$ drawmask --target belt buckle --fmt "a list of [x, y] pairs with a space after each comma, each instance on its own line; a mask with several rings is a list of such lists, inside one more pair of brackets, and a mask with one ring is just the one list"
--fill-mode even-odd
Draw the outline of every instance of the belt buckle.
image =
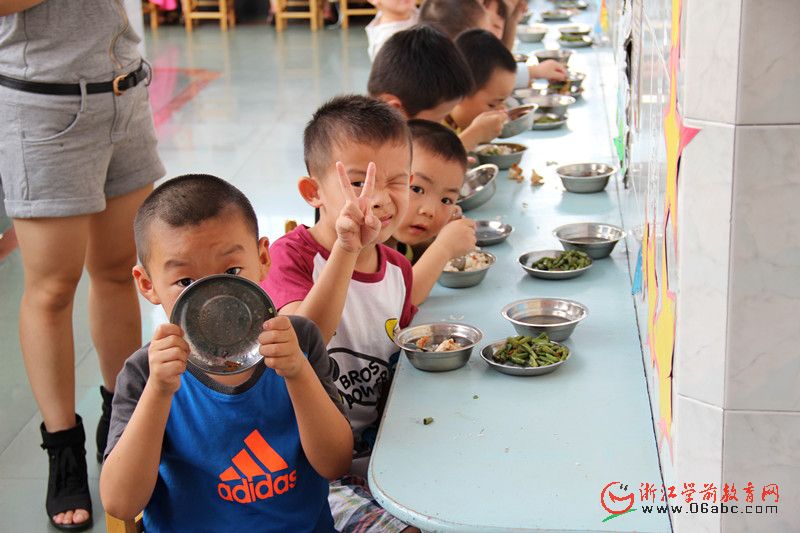
[[124, 74], [118, 76], [113, 79], [112, 84], [113, 93], [117, 96], [121, 96], [128, 88], [120, 88], [119, 83], [127, 78], [128, 74]]

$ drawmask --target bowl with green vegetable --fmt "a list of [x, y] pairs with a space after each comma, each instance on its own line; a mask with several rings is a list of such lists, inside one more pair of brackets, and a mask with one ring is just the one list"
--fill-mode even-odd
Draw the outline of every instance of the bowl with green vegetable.
[[478, 146], [475, 152], [481, 164], [495, 164], [499, 169], [504, 170], [521, 161], [524, 153], [528, 149], [524, 145], [512, 143], [491, 143]]
[[[523, 101], [527, 104], [533, 104], [538, 105], [537, 113], [553, 114], [563, 118], [567, 111], [568, 107], [577, 101], [573, 96], [558, 94], [546, 94], [544, 95], [533, 95], [526, 97]], [[536, 119], [534, 116], [534, 124]]]
[[560, 166], [556, 168], [555, 172], [560, 178], [564, 187], [568, 192], [577, 193], [594, 193], [603, 191], [607, 185], [611, 176], [616, 172], [616, 168], [610, 165], [602, 163], [579, 163]]
[[586, 306], [576, 301], [558, 298], [531, 298], [513, 302], [505, 306], [501, 312], [502, 316], [511, 322], [518, 335], [537, 336], [542, 333], [547, 333], [550, 339], [557, 341], [564, 341], [571, 335], [578, 324], [588, 316], [588, 310]]
[[560, 250], [542, 250], [524, 253], [520, 256], [518, 260], [523, 269], [530, 275], [538, 278], [560, 280], [574, 278], [583, 274], [591, 268], [593, 263], [592, 259], [584, 252], [573, 250], [566, 251]]
[[549, 10], [545, 10], [541, 12], [541, 17], [543, 21], [569, 21], [573, 13], [569, 10], [565, 9], [551, 9]]
[[533, 124], [531, 128], [533, 130], [551, 130], [559, 128], [566, 124], [567, 120], [567, 115], [565, 114], [560, 116], [553, 113], [536, 113], [534, 117]]
[[558, 29], [561, 35], [568, 35], [585, 36], [590, 34], [592, 30], [591, 26], [587, 24], [579, 23], [561, 26]]
[[566, 47], [573, 48], [580, 48], [587, 47], [591, 46], [594, 42], [592, 37], [587, 35], [568, 35], [562, 34], [558, 40], [559, 44]]
[[556, 370], [569, 359], [571, 353], [568, 347], [549, 339], [547, 333], [542, 333], [537, 336], [529, 336], [521, 335], [504, 339], [485, 346], [480, 353], [482, 358], [489, 366], [498, 371], [505, 374], [520, 376], [531, 376], [547, 374]]
[[423, 371], [440, 372], [453, 370], [463, 367], [468, 361], [474, 347], [482, 340], [483, 335], [480, 329], [466, 324], [440, 322], [411, 326], [396, 332], [394, 340], [395, 344], [403, 350], [413, 366]]

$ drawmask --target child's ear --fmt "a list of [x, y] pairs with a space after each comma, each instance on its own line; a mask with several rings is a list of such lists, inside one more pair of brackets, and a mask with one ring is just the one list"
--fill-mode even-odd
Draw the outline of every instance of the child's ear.
[[388, 93], [384, 93], [376, 97], [380, 100], [392, 107], [396, 109], [408, 119], [411, 118], [405, 109], [403, 105], [401, 100], [396, 96], [392, 94]]
[[137, 265], [133, 267], [132, 272], [136, 285], [140, 293], [150, 302], [155, 305], [160, 305], [161, 301], [156, 292], [153, 283], [145, 269], [141, 265]]
[[269, 247], [269, 240], [267, 237], [263, 237], [258, 240], [259, 264], [259, 281], [263, 281], [266, 277], [271, 265], [271, 260], [268, 249]]
[[298, 189], [301, 195], [306, 202], [313, 207], [319, 208], [322, 204], [319, 194], [319, 183], [313, 178], [304, 175], [298, 182]]

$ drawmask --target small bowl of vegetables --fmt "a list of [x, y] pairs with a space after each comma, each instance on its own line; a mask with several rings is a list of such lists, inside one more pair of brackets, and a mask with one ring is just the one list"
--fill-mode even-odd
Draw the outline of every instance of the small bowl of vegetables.
[[559, 280], [575, 278], [587, 272], [593, 265], [592, 259], [585, 252], [574, 250], [563, 251], [559, 250], [541, 250], [524, 253], [520, 256], [518, 260], [522, 268], [530, 275], [538, 278]]
[[556, 370], [569, 359], [571, 353], [568, 347], [549, 339], [545, 332], [537, 336], [530, 336], [520, 335], [495, 342], [484, 347], [480, 353], [483, 360], [491, 367], [501, 373], [519, 376], [531, 376], [547, 374]]
[[527, 147], [523, 145], [514, 143], [491, 143], [478, 146], [475, 152], [481, 164], [496, 164], [499, 169], [504, 170], [521, 161]]

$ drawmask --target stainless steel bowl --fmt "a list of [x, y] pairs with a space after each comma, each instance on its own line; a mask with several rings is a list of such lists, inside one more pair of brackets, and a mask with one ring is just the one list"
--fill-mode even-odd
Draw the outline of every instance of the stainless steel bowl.
[[499, 372], [510, 375], [521, 376], [533, 376], [547, 374], [556, 370], [573, 356], [571, 349], [564, 360], [550, 365], [537, 367], [524, 367], [516, 365], [499, 363], [494, 361], [492, 357], [495, 352], [503, 347], [506, 343], [506, 338], [492, 343], [484, 347], [480, 353], [482, 359], [491, 367]]
[[515, 107], [507, 111], [509, 119], [504, 126], [499, 137], [506, 138], [515, 136], [530, 130], [533, 123], [534, 114], [538, 107], [536, 104], [528, 104]]
[[583, 251], [594, 259], [606, 258], [612, 252], [618, 241], [624, 238], [625, 232], [621, 227], [602, 223], [574, 223], [558, 227], [553, 232], [554, 236], [559, 239], [565, 249], [574, 249]]
[[556, 50], [542, 50], [535, 53], [535, 55], [540, 63], [547, 60], [553, 60], [557, 61], [565, 66], [568, 64], [570, 58], [573, 53], [571, 50], [565, 50], [560, 49]]
[[567, 191], [575, 193], [594, 193], [603, 191], [607, 185], [610, 178], [616, 171], [616, 167], [602, 163], [582, 163], [561, 166], [556, 169], [556, 173], [561, 179], [563, 185]]
[[575, 24], [565, 25], [558, 28], [558, 31], [563, 35], [570, 35], [583, 36], [591, 34], [592, 28], [588, 24], [576, 23]]
[[489, 264], [483, 268], [477, 270], [467, 271], [443, 271], [437, 281], [441, 285], [450, 288], [465, 288], [477, 285], [485, 278], [489, 270], [496, 263], [496, 258], [493, 254], [481, 250], [480, 253], [485, 254], [489, 260]]
[[515, 62], [518, 63], [525, 63], [528, 61], [529, 57], [528, 55], [519, 53], [514, 53], [513, 56]]
[[502, 309], [501, 313], [504, 318], [510, 321], [519, 335], [537, 336], [542, 332], [547, 333], [550, 339], [554, 341], [563, 341], [570, 336], [579, 322], [586, 318], [588, 310], [583, 304], [570, 300], [554, 298], [534, 298], [518, 301], [508, 304]]
[[510, 143], [490, 143], [493, 145], [502, 145], [511, 147], [515, 150], [513, 153], [505, 155], [499, 155], [483, 154], [479, 151], [490, 144], [485, 144], [477, 147], [476, 154], [479, 161], [483, 164], [494, 164], [501, 170], [509, 169], [512, 165], [520, 162], [527, 148], [526, 146], [520, 144]]
[[[553, 113], [537, 113], [534, 118], [534, 122], [531, 129], [534, 130], [550, 130], [562, 127], [567, 121], [567, 115], [565, 114], [560, 116]], [[547, 117], [548, 121], [541, 121], [542, 117]]]
[[548, 94], [544, 95], [533, 95], [523, 99], [526, 104], [535, 104], [539, 106], [537, 112], [544, 113], [551, 113], [562, 117], [566, 114], [568, 107], [576, 102], [575, 98], [571, 96], [558, 94]]
[[503, 242], [513, 231], [513, 226], [494, 220], [476, 220], [476, 245], [481, 247], [494, 245]]
[[558, 40], [559, 45], [570, 48], [580, 48], [592, 46], [595, 43], [592, 37], [587, 35], [581, 36], [566, 36], [562, 35]]
[[519, 25], [517, 31], [517, 35], [521, 42], [532, 43], [541, 42], [547, 33], [548, 29], [545, 25]]
[[572, 13], [571, 11], [564, 9], [552, 9], [550, 10], [546, 10], [541, 12], [541, 16], [542, 20], [547, 21], [566, 21], [570, 20]]
[[[474, 346], [482, 340], [484, 334], [477, 328], [463, 324], [441, 322], [408, 327], [396, 333], [394, 341], [406, 354], [412, 365], [421, 370], [435, 372], [449, 371], [460, 368], [466, 364], [470, 357]], [[450, 338], [460, 345], [460, 349], [446, 352], [433, 352], [421, 350], [416, 347], [416, 342], [424, 336], [430, 336], [430, 342], [438, 344]]]
[[176, 301], [169, 320], [181, 327], [190, 350], [189, 362], [203, 371], [214, 374], [235, 374], [249, 369], [262, 360], [258, 339], [265, 321], [276, 316], [276, 310], [271, 300], [259, 285], [239, 276], [223, 274], [205, 277], [189, 285], [180, 295]]
[[569, 85], [570, 92], [580, 91], [582, 84], [585, 79], [586, 75], [583, 73], [574, 72], [576, 73], [569, 72], [567, 80], [561, 82], [552, 80], [548, 81], [547, 88], [549, 94], [558, 93], [565, 85]]
[[468, 211], [482, 205], [492, 198], [496, 191], [496, 177], [499, 172], [498, 166], [493, 164], [484, 164], [470, 170], [466, 173], [460, 193], [460, 197], [457, 203], [461, 207], [462, 211]]
[[554, 258], [563, 252], [559, 250], [542, 250], [524, 253], [518, 259], [522, 268], [531, 276], [544, 279], [559, 280], [575, 278], [585, 273], [592, 267], [593, 263], [586, 267], [574, 270], [556, 271], [551, 271], [532, 268], [532, 264], [546, 257]]

